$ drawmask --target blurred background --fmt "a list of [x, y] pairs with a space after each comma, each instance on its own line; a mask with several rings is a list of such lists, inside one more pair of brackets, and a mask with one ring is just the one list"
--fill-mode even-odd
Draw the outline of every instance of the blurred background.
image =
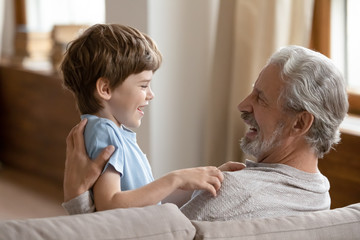
[[360, 4], [355, 0], [136, 0], [0, 0], [0, 109], [1, 113], [0, 152], [0, 219], [55, 216], [66, 214], [60, 205], [62, 201], [62, 185], [67, 133], [80, 120], [72, 95], [62, 88], [58, 67], [67, 44], [87, 27], [96, 23], [118, 23], [132, 26], [148, 34], [156, 41], [164, 59], [162, 67], [153, 76], [152, 87], [156, 96], [147, 109], [140, 128], [136, 129], [139, 145], [148, 157], [156, 178], [172, 170], [203, 165], [219, 165], [227, 161], [242, 161], [249, 156], [243, 155], [239, 147], [239, 141], [246, 130], [236, 106], [248, 93], [269, 56], [280, 47], [292, 44], [304, 46], [321, 52], [334, 60], [345, 76], [349, 88], [350, 116], [342, 126], [343, 142], [320, 162], [320, 169], [331, 181], [332, 208], [360, 201], [360, 165], [359, 160], [360, 126], [358, 117], [360, 113], [360, 80], [357, 74], [360, 36], [358, 28]]

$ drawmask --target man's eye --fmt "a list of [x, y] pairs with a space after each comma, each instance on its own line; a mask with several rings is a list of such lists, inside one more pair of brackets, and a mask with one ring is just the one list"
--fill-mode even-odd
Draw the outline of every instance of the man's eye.
[[146, 89], [148, 86], [147, 85], [143, 85], [140, 87]]
[[256, 101], [261, 104], [265, 104], [266, 102], [265, 101], [261, 96], [257, 95], [256, 97]]

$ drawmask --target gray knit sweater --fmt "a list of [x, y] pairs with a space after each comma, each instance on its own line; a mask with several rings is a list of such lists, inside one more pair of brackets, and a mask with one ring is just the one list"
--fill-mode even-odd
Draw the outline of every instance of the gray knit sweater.
[[223, 221], [228, 220], [258, 218], [295, 215], [315, 211], [330, 209], [329, 183], [326, 177], [320, 173], [307, 173], [286, 165], [280, 164], [273, 164], [257, 163], [250, 161], [246, 161], [247, 167], [241, 171], [233, 172], [224, 172], [225, 178], [217, 196], [213, 197], [208, 192], [200, 191], [195, 192], [192, 199], [180, 209], [186, 216], [192, 220], [214, 221], [215, 220]]

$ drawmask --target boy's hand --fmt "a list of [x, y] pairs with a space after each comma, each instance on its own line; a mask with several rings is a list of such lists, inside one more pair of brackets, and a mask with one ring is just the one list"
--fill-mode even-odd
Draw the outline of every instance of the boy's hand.
[[213, 196], [217, 196], [217, 191], [219, 190], [224, 177], [221, 171], [215, 167], [210, 166], [206, 167], [202, 167], [183, 169], [171, 172], [170, 174], [172, 174], [179, 187], [178, 188], [182, 190], [205, 190], [210, 192]]
[[64, 193], [64, 202], [68, 201], [73, 198], [74, 198], [87, 191], [92, 187], [100, 175], [103, 168], [105, 164], [108, 160], [114, 151], [114, 146], [107, 146], [93, 162], [88, 156], [85, 149], [84, 138], [83, 134], [87, 121], [88, 120], [84, 119], [72, 129], [67, 137], [66, 142], [67, 146], [66, 151], [66, 155], [64, 177], [63, 187]]
[[228, 162], [227, 162], [218, 167], [219, 170], [224, 171], [236, 171], [244, 169], [247, 166], [243, 163], [230, 161]]

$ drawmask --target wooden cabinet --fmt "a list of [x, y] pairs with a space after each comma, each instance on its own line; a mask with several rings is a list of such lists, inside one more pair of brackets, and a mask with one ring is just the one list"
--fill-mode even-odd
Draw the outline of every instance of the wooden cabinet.
[[[345, 206], [351, 204], [360, 202], [360, 135], [353, 129], [343, 129], [342, 131], [341, 142], [328, 154], [324, 158], [319, 160], [319, 167], [321, 172], [326, 176], [327, 176], [330, 182], [330, 194], [332, 202], [331, 208], [336, 208]], [[360, 127], [360, 119], [358, 123]]]
[[33, 173], [55, 182], [62, 186], [64, 163], [66, 151], [66, 136], [73, 126], [78, 123], [80, 118], [75, 106], [75, 101], [71, 93], [63, 88], [60, 77], [56, 74], [47, 73], [43, 73], [27, 70], [19, 66], [5, 65], [0, 65], [0, 86], [1, 134], [0, 161], [5, 166], [9, 166]]

